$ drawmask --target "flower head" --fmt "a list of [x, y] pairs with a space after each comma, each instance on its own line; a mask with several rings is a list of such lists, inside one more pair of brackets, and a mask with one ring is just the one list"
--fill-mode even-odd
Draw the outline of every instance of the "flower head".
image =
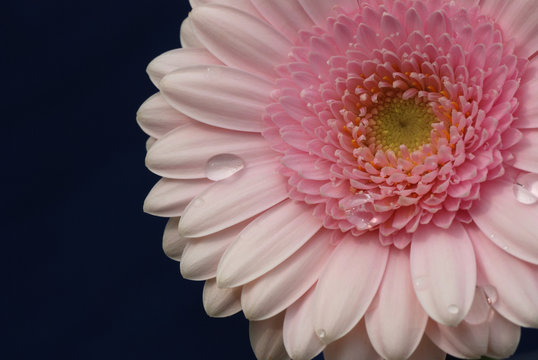
[[208, 315], [226, 316], [242, 310], [251, 323], [250, 332], [253, 349], [259, 359], [310, 359], [323, 350], [327, 359], [443, 359], [446, 353], [465, 358], [509, 356], [516, 348], [521, 326], [538, 327], [538, 108], [534, 93], [537, 89], [538, 5], [535, 1], [455, 0], [314, 0], [237, 1], [197, 0], [181, 29], [182, 48], [160, 55], [147, 67], [150, 77], [160, 91], [144, 103], [138, 112], [139, 125], [149, 134], [147, 167], [163, 178], [147, 196], [145, 211], [170, 218], [162, 243], [167, 254], [180, 262], [183, 277], [206, 281], [203, 300]]

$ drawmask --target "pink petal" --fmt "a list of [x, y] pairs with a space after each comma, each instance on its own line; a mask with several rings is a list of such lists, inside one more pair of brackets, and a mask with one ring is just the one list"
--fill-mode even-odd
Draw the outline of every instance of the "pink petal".
[[321, 226], [321, 220], [313, 216], [311, 208], [307, 205], [288, 200], [270, 209], [259, 216], [244, 229], [236, 240], [228, 247], [219, 264], [217, 274], [217, 280], [220, 287], [233, 287], [241, 285], [253, 280], [274, 268], [293, 254], [315, 234]]
[[292, 42], [297, 41], [299, 29], [308, 29], [312, 27], [313, 23], [301, 6], [296, 0], [274, 0], [270, 2], [263, 0], [252, 0], [252, 2], [259, 12], [278, 30], [288, 38]]
[[469, 211], [475, 223], [485, 235], [500, 248], [516, 257], [538, 265], [538, 244], [537, 240], [538, 228], [538, 203], [529, 205], [521, 203], [517, 201], [513, 191], [513, 184], [505, 180], [499, 180], [490, 182], [481, 186], [481, 196], [480, 200], [475, 202]]
[[329, 343], [343, 336], [353, 328], [363, 316], [377, 291], [384, 272], [390, 248], [381, 246], [377, 240], [378, 236], [376, 232], [369, 232], [359, 237], [348, 235], [342, 240], [331, 256], [318, 282], [315, 293], [315, 316], [314, 321], [316, 333], [324, 343]]
[[205, 179], [187, 180], [175, 180], [163, 178], [156, 183], [146, 198], [144, 204], [144, 212], [154, 215], [165, 217], [172, 217], [181, 216], [189, 202], [198, 194], [202, 192], [214, 182]]
[[432, 343], [430, 339], [426, 336], [424, 336], [418, 347], [412, 355], [408, 360], [445, 360], [447, 354], [439, 348], [439, 347]]
[[356, 0], [298, 0], [299, 2], [313, 21], [319, 26], [323, 28], [327, 28], [327, 17], [336, 15], [337, 14], [333, 11], [336, 5], [346, 10], [351, 10], [356, 9], [357, 5]]
[[145, 133], [158, 139], [162, 137], [170, 131], [182, 125], [188, 124], [193, 122], [193, 120], [173, 108], [165, 101], [163, 96], [159, 93], [157, 93], [149, 98], [142, 104], [137, 113], [137, 122]]
[[287, 39], [271, 26], [259, 19], [249, 14], [227, 6], [215, 5], [196, 7], [190, 14], [196, 35], [209, 51], [226, 64], [271, 79], [276, 77], [275, 66], [284, 63], [288, 60], [287, 55], [292, 45]]
[[186, 18], [182, 23], [180, 29], [180, 41], [183, 48], [204, 48], [204, 46], [197, 37], [193, 31], [192, 22], [190, 18]]
[[522, 261], [508, 254], [493, 243], [475, 226], [467, 226], [466, 230], [473, 243], [476, 254], [480, 280], [483, 285], [489, 285], [495, 288], [497, 295], [492, 305], [501, 315], [517, 325], [528, 327], [538, 327], [538, 284], [538, 266]]
[[371, 345], [363, 322], [360, 322], [345, 336], [337, 341], [330, 344], [327, 347], [324, 351], [324, 356], [325, 360], [352, 360], [361, 359], [368, 360], [382, 360]]
[[[428, 317], [422, 308], [414, 293], [409, 260], [409, 250], [400, 250], [392, 248], [390, 252], [383, 280], [369, 311], [365, 315], [365, 322], [368, 334], [374, 348], [384, 359], [408, 359], [415, 350], [420, 342], [425, 329]], [[398, 301], [398, 306], [394, 302], [396, 297]]]
[[222, 62], [217, 59], [205, 49], [185, 49], [182, 48], [171, 50], [162, 54], [150, 62], [146, 70], [151, 80], [157, 88], [159, 86], [159, 82], [165, 75], [183, 67], [186, 67], [198, 65], [222, 64]]
[[210, 235], [199, 238], [189, 239], [183, 251], [180, 266], [181, 273], [183, 277], [192, 280], [207, 280], [216, 276], [218, 264], [222, 255], [226, 249], [249, 222], [247, 221]]
[[517, 144], [510, 148], [510, 150], [514, 155], [515, 159], [511, 165], [519, 169], [528, 171], [538, 173], [538, 129], [530, 129], [528, 130], [522, 130], [522, 139]]
[[272, 84], [252, 74], [228, 67], [218, 66], [194, 66], [196, 67], [183, 68], [165, 76], [160, 83], [161, 90], [167, 102], [174, 108], [192, 118], [210, 125], [233, 130], [259, 132], [265, 127], [261, 115], [265, 106], [270, 102], [270, 93], [274, 88]]
[[179, 218], [170, 218], [167, 223], [163, 234], [162, 243], [163, 250], [168, 257], [174, 260], [179, 261], [181, 260], [182, 254], [188, 240], [189, 239], [180, 236], [178, 229]]
[[[508, 38], [514, 38], [516, 42], [516, 54], [521, 57], [529, 57], [538, 50], [538, 22], [534, 19], [538, 18], [538, 3], [534, 1], [507, 1], [505, 6], [499, 14], [497, 21], [504, 33], [508, 35]], [[516, 21], [513, 19], [519, 19]]]
[[515, 113], [516, 118], [512, 125], [517, 128], [523, 129], [524, 128], [538, 128], [538, 103], [535, 98], [538, 87], [538, 57], [534, 57], [530, 62], [522, 76], [521, 82], [518, 90], [516, 96], [519, 101], [519, 106]]
[[490, 322], [487, 356], [495, 358], [499, 358], [503, 359], [508, 358], [513, 354], [514, 354], [519, 343], [521, 332], [520, 327], [507, 320], [499, 314], [495, 313]]
[[205, 281], [203, 292], [203, 305], [206, 312], [209, 316], [218, 318], [230, 316], [240, 311], [241, 310], [240, 303], [240, 294], [241, 290], [240, 288], [228, 289], [222, 289], [217, 286], [215, 278]]
[[288, 353], [293, 360], [309, 360], [313, 358], [323, 350], [325, 346], [315, 334], [313, 321], [314, 287], [313, 287], [286, 310], [283, 328], [283, 332], [284, 344]]
[[195, 7], [211, 5], [211, 4], [218, 5], [223, 5], [235, 8], [242, 11], [246, 12], [253, 16], [258, 17], [263, 20], [263, 18], [256, 9], [253, 5], [250, 0], [234, 0], [232, 1], [228, 0], [190, 0], [191, 7], [194, 9]]
[[442, 230], [432, 225], [426, 225], [419, 228], [414, 234], [411, 244], [411, 271], [416, 294], [425, 311], [437, 322], [448, 325], [456, 325], [465, 317], [471, 306], [476, 284], [476, 264], [472, 245], [461, 223], [454, 223], [448, 230]]
[[268, 142], [258, 134], [244, 133], [215, 128], [195, 122], [178, 128], [167, 134], [154, 144], [148, 152], [146, 159], [146, 165], [153, 172], [164, 177], [190, 179], [203, 178], [207, 177], [206, 169], [210, 159], [219, 154], [234, 154], [243, 160], [247, 166], [254, 165], [263, 160], [275, 155], [274, 151], [270, 149]]
[[179, 225], [180, 233], [187, 237], [199, 237], [211, 234], [236, 224], [262, 212], [287, 198], [286, 184], [281, 175], [275, 172], [278, 164], [266, 164], [256, 167], [244, 169], [231, 178], [215, 183], [191, 202], [185, 210]]
[[258, 360], [288, 360], [289, 358], [286, 352], [283, 341], [282, 332], [284, 313], [283, 313], [269, 319], [260, 321], [250, 321], [249, 330], [250, 341], [254, 352]]
[[244, 314], [250, 320], [262, 320], [273, 316], [284, 310], [300, 297], [317, 281], [324, 266], [334, 247], [329, 240], [330, 232], [325, 230], [317, 233], [302, 247], [280, 265], [254, 281], [247, 284], [243, 287], [241, 301]]

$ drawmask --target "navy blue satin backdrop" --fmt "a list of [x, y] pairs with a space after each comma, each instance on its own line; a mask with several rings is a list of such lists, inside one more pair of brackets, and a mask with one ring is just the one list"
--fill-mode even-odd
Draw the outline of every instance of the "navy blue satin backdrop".
[[[3, 296], [3, 322], [8, 333], [4, 359], [253, 359], [248, 338], [248, 323], [241, 314], [227, 319], [211, 319], [204, 314], [201, 301], [202, 284], [181, 279], [178, 264], [166, 258], [161, 249], [161, 235], [166, 221], [142, 213], [143, 198], [158, 178], [144, 168], [146, 137], [136, 125], [135, 114], [139, 105], [156, 91], [144, 72], [149, 60], [166, 51], [179, 46], [179, 26], [189, 9], [185, 0], [110, 1], [6, 1], [1, 12], [3, 33], [6, 37], [2, 51], [4, 97], [2, 118], [7, 134], [8, 151], [3, 173], [5, 221], [8, 237], [4, 247], [8, 291]], [[519, 353], [537, 350], [538, 331], [525, 331]]]

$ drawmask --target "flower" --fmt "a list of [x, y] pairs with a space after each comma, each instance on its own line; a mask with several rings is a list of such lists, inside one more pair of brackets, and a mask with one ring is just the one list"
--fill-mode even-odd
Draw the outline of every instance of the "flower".
[[206, 281], [203, 296], [205, 310], [213, 317], [227, 316], [242, 310], [250, 321], [250, 341], [258, 359], [311, 359], [323, 350], [326, 359], [443, 359], [447, 353], [460, 358], [506, 357], [515, 351], [522, 327], [538, 327], [538, 107], [535, 94], [538, 87], [538, 5], [537, 1], [477, 0], [301, 0], [247, 1], [192, 0], [193, 10], [180, 28], [183, 47], [161, 55], [148, 65], [149, 76], [160, 91], [142, 105], [137, 115], [140, 126], [149, 136], [146, 166], [161, 177], [145, 201], [145, 212], [170, 218], [162, 240], [166, 255], [180, 262], [183, 277]]

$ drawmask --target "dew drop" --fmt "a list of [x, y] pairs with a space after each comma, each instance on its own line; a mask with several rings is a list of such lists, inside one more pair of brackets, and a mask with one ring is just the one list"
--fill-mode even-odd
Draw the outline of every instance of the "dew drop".
[[427, 277], [425, 276], [419, 276], [414, 279], [414, 284], [415, 290], [420, 291], [426, 290], [427, 288]]
[[532, 173], [526, 173], [518, 176], [513, 186], [513, 191], [516, 198], [520, 203], [527, 205], [533, 204], [538, 201], [538, 174]]
[[326, 336], [326, 331], [323, 329], [317, 329], [316, 332], [317, 336], [321, 339], [324, 339]]
[[229, 177], [235, 173], [239, 171], [244, 167], [244, 163], [242, 159], [236, 155], [230, 154], [219, 154], [209, 159], [206, 165], [205, 171], [207, 178], [214, 181], [218, 181]]
[[490, 285], [486, 285], [482, 287], [487, 300], [488, 304], [492, 305], [493, 304], [497, 301], [498, 297], [498, 294], [496, 288]]
[[448, 311], [450, 314], [454, 314], [454, 315], [459, 313], [460, 310], [458, 306], [453, 304], [448, 306]]

